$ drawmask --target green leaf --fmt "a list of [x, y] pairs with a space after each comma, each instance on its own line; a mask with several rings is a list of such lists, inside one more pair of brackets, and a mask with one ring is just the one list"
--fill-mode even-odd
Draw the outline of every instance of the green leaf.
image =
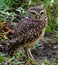
[[5, 61], [5, 57], [4, 56], [0, 56], [0, 63], [4, 61]]
[[46, 29], [46, 32], [49, 32], [47, 33], [52, 32], [51, 26], [48, 25]]
[[56, 22], [56, 25], [58, 25], [58, 16], [55, 22]]
[[0, 9], [3, 9], [4, 6], [3, 5], [4, 0], [0, 0]]
[[32, 0], [29, 0], [29, 6], [32, 2]]

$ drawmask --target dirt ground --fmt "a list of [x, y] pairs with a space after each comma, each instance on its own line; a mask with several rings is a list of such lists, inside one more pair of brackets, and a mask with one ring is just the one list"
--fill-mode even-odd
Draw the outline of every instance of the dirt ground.
[[[51, 65], [53, 65], [51, 63], [53, 62], [57, 62], [57, 64], [53, 64], [55, 65], [58, 65], [58, 40], [56, 42], [54, 37], [53, 39], [53, 36], [50, 36], [49, 39], [46, 40], [46, 39], [41, 40], [41, 43], [43, 43], [39, 46], [31, 50], [31, 52], [33, 56], [38, 63], [42, 62], [43, 61], [46, 63], [46, 62], [50, 64], [44, 64], [43, 65]], [[13, 65], [11, 64], [7, 64], [1, 63], [3, 64], [0, 64], [1, 65]], [[23, 65], [34, 65], [32, 64], [22, 64]], [[37, 65], [42, 65], [41, 63]], [[21, 65], [21, 64], [17, 64], [17, 65]], [[51, 40], [52, 40], [52, 41], [51, 42]], [[21, 49], [20, 48], [20, 50], [21, 50]], [[19, 55], [19, 57], [20, 57], [20, 56]], [[26, 57], [26, 56], [25, 55], [25, 57]], [[26, 58], [25, 59], [26, 61]], [[46, 60], [45, 61], [45, 59], [46, 59]], [[15, 60], [15, 62], [16, 62], [16, 61]], [[10, 63], [11, 63], [11, 62], [10, 61]]]

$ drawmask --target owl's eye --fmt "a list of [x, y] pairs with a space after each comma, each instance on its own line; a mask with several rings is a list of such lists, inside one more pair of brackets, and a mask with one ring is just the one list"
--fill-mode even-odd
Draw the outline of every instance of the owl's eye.
[[41, 12], [40, 15], [43, 15], [44, 13], [45, 12]]
[[43, 9], [41, 12], [40, 10], [40, 15], [43, 15], [45, 11]]
[[36, 13], [35, 12], [31, 12], [31, 14], [35, 15]]

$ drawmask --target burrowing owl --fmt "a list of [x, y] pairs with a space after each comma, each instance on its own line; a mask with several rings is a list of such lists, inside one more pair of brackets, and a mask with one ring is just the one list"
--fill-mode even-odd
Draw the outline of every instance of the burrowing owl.
[[[43, 8], [39, 6], [34, 6], [36, 7], [31, 7], [28, 11], [28, 12], [25, 18], [22, 18], [21, 20], [16, 26], [14, 30], [14, 34], [12, 39], [10, 41], [9, 39], [8, 46], [8, 50], [7, 50], [9, 55], [11, 55], [14, 50], [20, 47], [20, 46], [24, 48], [28, 56], [28, 57], [32, 57], [31, 52], [30, 54], [30, 50], [35, 44], [36, 46], [36, 44], [43, 36], [44, 35], [47, 24], [47, 17], [46, 10]], [[13, 50], [13, 51], [12, 52], [12, 50]]]

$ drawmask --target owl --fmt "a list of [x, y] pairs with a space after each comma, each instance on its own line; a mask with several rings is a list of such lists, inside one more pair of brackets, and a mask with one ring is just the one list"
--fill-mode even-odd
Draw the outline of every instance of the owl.
[[14, 29], [14, 31], [13, 38], [9, 40], [6, 42], [8, 50], [7, 48], [7, 51], [9, 55], [13, 55], [14, 51], [21, 47], [23, 47], [28, 57], [29, 58], [33, 58], [33, 57], [30, 50], [31, 50], [32, 47], [36, 45], [36, 44], [44, 35], [47, 24], [47, 15], [46, 11], [43, 7], [37, 6], [33, 6], [35, 7], [31, 7], [28, 11], [25, 17], [20, 20], [20, 23], [19, 21]]

